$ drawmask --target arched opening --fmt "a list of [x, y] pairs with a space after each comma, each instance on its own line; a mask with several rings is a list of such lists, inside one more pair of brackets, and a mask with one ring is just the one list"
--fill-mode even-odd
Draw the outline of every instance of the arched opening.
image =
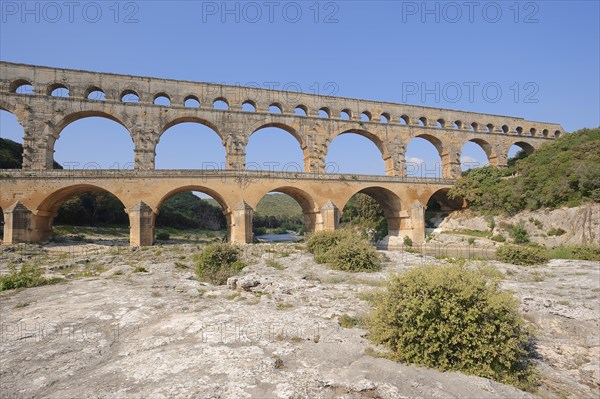
[[34, 93], [34, 89], [33, 85], [29, 81], [21, 79], [16, 81], [15, 81], [11, 84], [10, 88], [10, 92], [18, 94], [33, 95]]
[[454, 122], [453, 127], [454, 129], [458, 130], [462, 129], [463, 125], [463, 123], [459, 120], [458, 120]]
[[59, 84], [54, 84], [49, 87], [48, 92], [47, 94], [54, 97], [69, 97], [69, 90], [65, 85]]
[[218, 98], [213, 101], [213, 109], [218, 110], [227, 110], [229, 109], [229, 105], [225, 98]]
[[447, 196], [450, 189], [445, 188], [437, 191], [430, 197], [426, 205], [425, 218], [425, 229], [426, 233], [433, 233], [448, 216], [450, 212], [464, 208], [464, 201], [459, 199], [451, 199]]
[[542, 134], [543, 137], [548, 137], [549, 133], [549, 130], [547, 129], [543, 129]]
[[505, 132], [505, 134], [509, 132], [509, 127], [507, 125], [503, 125], [501, 129], [504, 134]]
[[345, 120], [350, 120], [351, 118], [351, 111], [347, 109], [340, 111], [340, 119]]
[[94, 87], [87, 88], [85, 97], [89, 100], [98, 101], [105, 101], [105, 94], [103, 90], [101, 88], [94, 86]]
[[464, 171], [489, 165], [489, 159], [492, 149], [491, 145], [485, 141], [480, 139], [472, 139], [464, 144], [462, 148], [460, 158], [461, 170]]
[[308, 114], [308, 109], [306, 106], [302, 105], [298, 105], [295, 109], [295, 115], [300, 116], [307, 116]]
[[316, 212], [314, 202], [310, 196], [304, 191], [294, 187], [289, 186], [287, 187], [280, 187], [272, 190], [261, 199], [257, 205], [253, 220], [253, 231], [256, 238], [262, 241], [299, 241], [306, 232], [313, 232], [315, 228], [317, 210]]
[[471, 122], [470, 129], [472, 131], [478, 131], [478, 123], [474, 122], [472, 124]]
[[304, 157], [302, 140], [295, 130], [288, 126], [280, 124], [269, 124], [259, 128], [252, 133], [248, 141], [246, 148], [246, 170], [280, 171], [298, 173], [304, 171]]
[[191, 108], [200, 108], [200, 102], [198, 98], [198, 97], [190, 95], [191, 96], [187, 96], [184, 101], [184, 107]]
[[435, 137], [427, 135], [422, 135], [412, 139], [408, 144], [406, 148], [405, 160], [406, 164], [406, 176], [410, 177], [427, 178], [438, 178], [442, 176], [442, 161], [441, 157], [442, 145], [441, 141]]
[[24, 131], [17, 118], [15, 115], [7, 111], [0, 109], [0, 169], [18, 169], [22, 168], [23, 153]]
[[399, 120], [399, 123], [402, 125], [409, 125], [410, 123], [410, 118], [406, 115], [402, 115]]
[[489, 134], [490, 133], [494, 131], [494, 125], [492, 124], [487, 124], [486, 126], [486, 130]]
[[154, 96], [153, 104], [155, 105], [162, 106], [170, 106], [171, 102], [170, 98], [167, 94], [163, 93], [159, 93]]
[[390, 115], [387, 113], [382, 113], [380, 116], [380, 122], [383, 123], [389, 123], [390, 119]]
[[523, 128], [519, 126], [519, 127], [516, 128], [516, 132], [518, 135], [522, 135], [523, 133]]
[[387, 236], [399, 236], [401, 228], [400, 212], [401, 210], [401, 202], [398, 196], [389, 190], [381, 187], [370, 187], [359, 191], [353, 195], [343, 207], [341, 218], [341, 225], [360, 231], [363, 234], [367, 234], [373, 242], [378, 242]]
[[556, 130], [554, 134], [554, 137], [557, 138], [562, 134], [561, 131], [557, 130]]
[[86, 169], [90, 170], [103, 169], [114, 169], [121, 170], [134, 168], [134, 144], [130, 134], [124, 126], [111, 119], [106, 115], [99, 115], [78, 115], [61, 130], [53, 146], [55, 153], [55, 160], [66, 169]]
[[530, 136], [535, 136], [537, 131], [535, 128], [531, 128], [529, 132]]
[[247, 112], [256, 112], [256, 105], [253, 101], [249, 100], [247, 100], [242, 103], [242, 111]]
[[221, 138], [217, 132], [201, 120], [187, 118], [174, 121], [168, 125], [161, 135], [156, 148], [156, 155], [155, 164], [156, 169], [192, 169], [215, 170], [225, 169], [226, 163], [226, 151]]
[[418, 124], [419, 126], [423, 126], [423, 127], [427, 126], [427, 118], [423, 117], [422, 117], [418, 119]]
[[366, 131], [362, 131], [350, 130], [337, 135], [328, 146], [326, 158], [326, 173], [333, 173], [357, 174], [370, 175], [386, 175], [386, 166], [384, 160], [384, 152], [383, 143], [374, 135]]
[[155, 222], [155, 237], [157, 241], [163, 243], [167, 242], [176, 243], [181, 242], [222, 241], [224, 237], [227, 237], [228, 223], [225, 213], [226, 209], [217, 195], [194, 189], [183, 189], [175, 192], [166, 197], [158, 209], [158, 213]]
[[280, 104], [273, 103], [275, 104], [271, 104], [268, 109], [268, 112], [272, 114], [282, 114], [282, 108]]
[[138, 103], [139, 101], [139, 96], [136, 91], [130, 90], [125, 90], [121, 95], [121, 102], [126, 103]]
[[48, 218], [48, 230], [51, 234], [51, 239], [56, 242], [83, 243], [93, 242], [97, 244], [116, 245], [127, 245], [129, 241], [129, 218], [125, 210], [125, 206], [119, 198], [104, 188], [92, 185], [76, 185], [59, 190], [48, 197], [39, 206], [40, 213], [52, 215]]
[[329, 108], [324, 107], [320, 109], [319, 109], [318, 113], [319, 117], [324, 118], [330, 118], [331, 114], [331, 112], [329, 109]]
[[368, 111], [364, 111], [361, 113], [360, 120], [363, 121], [371, 121], [372, 117], [371, 113]]
[[508, 163], [509, 166], [513, 166], [517, 160], [523, 159], [530, 155], [534, 152], [535, 148], [531, 144], [524, 142], [514, 142], [509, 148], [507, 153]]
[[436, 128], [444, 128], [445, 126], [445, 120], [443, 119], [438, 119], [436, 122]]

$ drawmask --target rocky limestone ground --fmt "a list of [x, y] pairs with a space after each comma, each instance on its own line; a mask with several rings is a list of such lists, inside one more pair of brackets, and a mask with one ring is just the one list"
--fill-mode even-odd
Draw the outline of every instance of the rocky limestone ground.
[[[4, 248], [0, 258], [0, 273], [6, 273], [8, 265], [32, 261], [46, 268], [47, 276], [59, 276], [67, 280], [61, 284], [1, 292], [0, 397], [5, 398], [348, 398], [530, 398], [536, 396], [484, 378], [396, 363], [377, 356], [382, 349], [371, 345], [361, 324], [352, 328], [341, 328], [339, 320], [344, 315], [361, 320], [371, 309], [365, 298], [382, 284], [387, 275], [441, 260], [407, 253], [385, 252], [389, 260], [381, 272], [353, 274], [331, 270], [315, 263], [299, 244], [255, 245], [246, 247], [245, 258], [252, 264], [227, 286], [214, 286], [196, 281], [191, 255], [199, 250], [197, 245], [167, 245], [135, 251], [124, 248], [86, 244], [75, 247], [57, 244], [43, 247], [25, 246], [15, 250]], [[544, 381], [536, 395], [546, 398], [596, 398], [600, 396], [600, 344], [599, 340], [600, 298], [600, 262], [572, 261], [551, 261], [547, 266], [531, 268], [488, 262], [504, 275], [503, 287], [516, 291], [526, 318], [537, 330], [538, 367]], [[470, 262], [475, 267], [487, 267], [483, 262]]]

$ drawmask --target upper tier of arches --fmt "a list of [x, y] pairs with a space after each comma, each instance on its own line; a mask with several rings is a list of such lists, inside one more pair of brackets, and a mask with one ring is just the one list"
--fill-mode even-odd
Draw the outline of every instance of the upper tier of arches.
[[0, 91], [26, 95], [39, 95], [127, 104], [136, 103], [147, 106], [178, 108], [210, 109], [219, 111], [281, 114], [297, 117], [346, 120], [368, 124], [421, 126], [440, 129], [548, 138], [557, 137], [564, 133], [560, 125], [529, 121], [517, 118], [450, 110], [318, 95], [290, 91], [268, 90], [251, 87], [233, 86], [99, 73], [14, 64], [2, 62], [0, 67], [6, 77], [0, 83]]

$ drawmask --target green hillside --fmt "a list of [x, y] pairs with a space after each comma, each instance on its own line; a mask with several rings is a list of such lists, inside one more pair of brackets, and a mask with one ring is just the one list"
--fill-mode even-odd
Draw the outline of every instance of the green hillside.
[[567, 134], [551, 142], [546, 143], [529, 156], [510, 163], [508, 168], [501, 169], [491, 166], [474, 169], [464, 173], [449, 193], [450, 198], [464, 198], [472, 209], [487, 213], [501, 213], [514, 214], [523, 210], [534, 210], [542, 208], [556, 208], [562, 206], [576, 206], [586, 202], [600, 202], [600, 128], [594, 129], [583, 129], [571, 134]]

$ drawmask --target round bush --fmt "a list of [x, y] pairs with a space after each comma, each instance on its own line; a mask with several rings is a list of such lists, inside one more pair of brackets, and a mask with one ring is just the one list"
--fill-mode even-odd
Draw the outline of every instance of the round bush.
[[209, 282], [213, 284], [220, 285], [225, 284], [228, 278], [237, 274], [245, 265], [240, 259], [240, 249], [228, 243], [214, 243], [208, 245], [200, 254], [195, 257], [196, 263], [196, 273], [199, 280]]
[[522, 317], [518, 313], [517, 302], [511, 293], [500, 291], [496, 282], [488, 280], [480, 273], [455, 265], [443, 266], [427, 266], [414, 269], [404, 274], [391, 277], [385, 290], [375, 298], [376, 307], [369, 321], [371, 339], [388, 347], [394, 360], [418, 364], [445, 370], [457, 370], [526, 388], [536, 379], [525, 349], [529, 339]]
[[504, 245], [496, 251], [496, 259], [499, 261], [516, 265], [521, 265], [525, 266], [530, 265], [544, 264], [550, 259], [540, 250], [536, 248], [512, 245]]
[[328, 250], [325, 254], [326, 262], [331, 264], [333, 268], [340, 270], [354, 272], [369, 271], [367, 272], [381, 270], [381, 261], [379, 255], [376, 250], [367, 240], [354, 238], [346, 238], [340, 241], [333, 247]]
[[315, 255], [315, 258], [326, 253], [340, 241], [345, 238], [359, 239], [349, 230], [336, 230], [334, 231], [321, 231], [311, 234], [307, 242], [307, 247], [308, 251]]

